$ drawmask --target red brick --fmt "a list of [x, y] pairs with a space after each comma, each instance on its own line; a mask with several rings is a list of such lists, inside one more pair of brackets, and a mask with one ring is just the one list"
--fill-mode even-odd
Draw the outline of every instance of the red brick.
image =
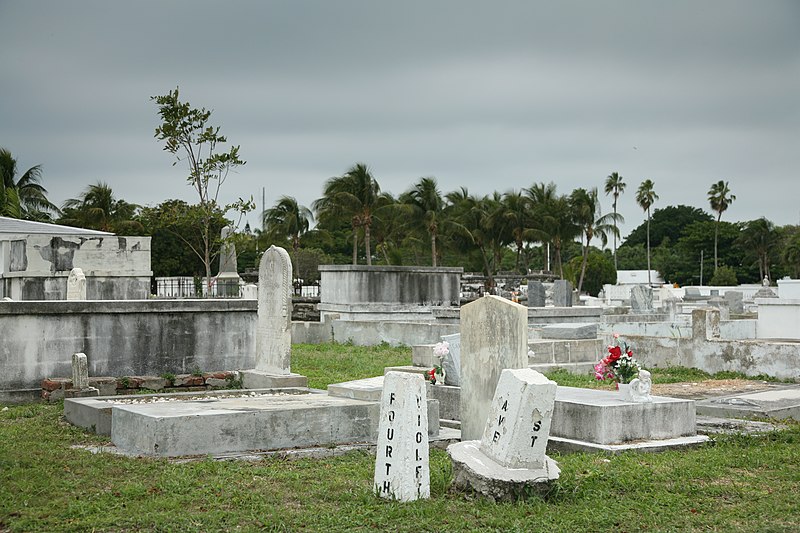
[[48, 391], [52, 391], [57, 390], [63, 388], [72, 388], [72, 383], [71, 379], [65, 378], [46, 378], [42, 380], [41, 385], [42, 389]]

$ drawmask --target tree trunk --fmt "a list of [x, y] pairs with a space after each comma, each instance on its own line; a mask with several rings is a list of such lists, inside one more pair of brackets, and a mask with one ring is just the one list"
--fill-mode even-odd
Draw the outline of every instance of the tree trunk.
[[617, 206], [616, 199], [613, 205], [614, 219], [614, 225], [615, 231], [613, 235], [613, 250], [614, 266], [615, 270], [618, 270], [617, 257], [617, 247], [616, 242], [618, 229], [617, 226]]
[[721, 218], [721, 212], [718, 217], [717, 222], [715, 226], [714, 247], [714, 271], [716, 272], [718, 265], [718, 231], [719, 225]]
[[296, 235], [293, 238], [293, 259], [292, 257], [294, 274], [295, 279], [299, 279], [299, 267], [297, 259], [297, 255], [299, 250], [299, 239]]
[[648, 286], [652, 286], [651, 277], [651, 272], [650, 249], [650, 213], [648, 208], [647, 231], [647, 258], [648, 280]]
[[210, 251], [210, 245], [209, 230], [207, 225], [204, 231], [204, 257], [203, 257], [206, 274], [207, 293], [206, 297], [210, 297], [212, 290], [211, 266]]
[[436, 233], [434, 232], [432, 233], [431, 234], [431, 245], [432, 261], [432, 265], [433, 267], [437, 267], [437, 261], [436, 238]]
[[358, 237], [357, 228], [354, 224], [353, 229], [353, 248], [352, 257], [353, 265], [357, 265], [357, 253], [358, 243], [357, 239]]
[[370, 237], [370, 225], [367, 223], [364, 227], [365, 235], [365, 240], [366, 262], [367, 266], [371, 266], [371, 260]]
[[588, 255], [589, 251], [588, 244], [587, 240], [587, 245], [584, 247], [581, 268], [581, 272], [577, 288], [578, 294], [580, 294], [582, 286], [585, 276], [586, 269], [588, 262]]

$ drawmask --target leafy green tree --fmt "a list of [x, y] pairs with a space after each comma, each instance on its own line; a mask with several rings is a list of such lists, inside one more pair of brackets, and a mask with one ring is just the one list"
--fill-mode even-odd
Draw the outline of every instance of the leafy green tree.
[[323, 220], [331, 218], [350, 218], [353, 237], [353, 264], [358, 264], [358, 230], [363, 228], [364, 236], [366, 261], [367, 265], [372, 265], [371, 242], [370, 232], [375, 210], [382, 205], [380, 187], [365, 163], [357, 163], [341, 176], [330, 178], [325, 184], [322, 198], [315, 201], [312, 206], [319, 220]]
[[591, 241], [595, 235], [600, 237], [603, 247], [607, 244], [608, 234], [618, 235], [617, 223], [619, 215], [615, 213], [601, 214], [597, 187], [589, 190], [578, 188], [571, 193], [569, 200], [575, 223], [580, 229], [582, 236], [583, 252], [577, 289], [579, 293], [582, 289], [588, 261], [589, 249]]
[[786, 265], [786, 269], [791, 272], [794, 279], [800, 278], [800, 227], [795, 226], [793, 227], [787, 227], [783, 247], [783, 259]]
[[308, 232], [313, 219], [313, 214], [308, 208], [299, 204], [294, 197], [282, 196], [274, 206], [263, 213], [263, 221], [266, 232], [272, 239], [288, 240], [291, 244], [295, 278], [299, 278], [299, 266], [297, 260], [297, 254], [300, 247], [301, 236]]
[[435, 268], [438, 264], [437, 240], [445, 215], [445, 201], [434, 177], [423, 177], [410, 189], [400, 196], [400, 202], [409, 208], [411, 220], [415, 226], [424, 227], [430, 240], [431, 252], [431, 263]]
[[89, 186], [79, 197], [66, 200], [62, 206], [62, 217], [58, 220], [61, 224], [110, 232], [120, 235], [130, 235], [141, 234], [144, 230], [143, 226], [135, 217], [140, 206], [116, 198], [111, 187], [106, 182], [99, 182]]
[[188, 175], [185, 179], [198, 195], [197, 209], [192, 211], [191, 221], [195, 223], [194, 231], [200, 234], [201, 242], [201, 253], [209, 290], [212, 283], [211, 272], [212, 264], [219, 249], [213, 245], [219, 239], [218, 233], [212, 230], [220, 209], [224, 214], [232, 210], [239, 214], [239, 219], [254, 207], [252, 200], [246, 201], [241, 198], [232, 204], [219, 206], [218, 201], [220, 191], [230, 172], [247, 163], [239, 157], [239, 146], [233, 146], [227, 151], [220, 151], [220, 146], [228, 142], [220, 133], [220, 128], [208, 124], [212, 112], [203, 108], [195, 109], [187, 102], [180, 101], [178, 88], [165, 95], [150, 97], [158, 106], [158, 113], [162, 121], [155, 131], [155, 137], [164, 142], [164, 150], [177, 157], [172, 166], [182, 162], [187, 165]]
[[[615, 284], [617, 280], [617, 273], [612, 260], [605, 253], [593, 247], [588, 254], [586, 263], [584, 283], [583, 287], [588, 294], [597, 296], [602, 289], [604, 284]], [[583, 270], [583, 257], [577, 256], [569, 261], [569, 270], [577, 274]], [[570, 280], [574, 283], [575, 279]]]
[[780, 232], [776, 230], [775, 225], [764, 217], [747, 222], [744, 227], [740, 235], [739, 243], [748, 258], [754, 257], [759, 269], [759, 279], [767, 278], [772, 279], [770, 268], [777, 247], [780, 241]]
[[[650, 218], [650, 241], [653, 248], [659, 246], [666, 237], [673, 243], [678, 241], [686, 227], [695, 222], [714, 220], [711, 215], [699, 208], [682, 205], [654, 209]], [[647, 233], [648, 221], [644, 220], [639, 226], [632, 230], [621, 245], [620, 248], [628, 246], [641, 246], [643, 250], [647, 241]], [[644, 269], [644, 265], [639, 268]]]
[[616, 230], [613, 234], [613, 247], [614, 267], [617, 268], [617, 240], [619, 235], [618, 226], [618, 222], [624, 222], [624, 218], [617, 214], [617, 203], [619, 196], [623, 193], [626, 186], [623, 177], [616, 172], [612, 172], [606, 179], [605, 184], [604, 191], [606, 195], [612, 194], [613, 200], [612, 206], [615, 220], [614, 225]]
[[736, 271], [731, 267], [723, 265], [715, 269], [714, 274], [709, 282], [710, 285], [715, 286], [736, 286], [738, 283]]
[[714, 269], [718, 268], [718, 251], [717, 240], [719, 223], [722, 215], [736, 198], [736, 196], [732, 194], [726, 181], [721, 180], [712, 185], [708, 192], [708, 199], [712, 210], [717, 213], [717, 225], [715, 229], [714, 256]]
[[654, 181], [647, 179], [642, 182], [637, 190], [636, 197], [636, 203], [647, 213], [647, 258], [648, 284], [652, 284], [651, 275], [650, 238], [650, 221], [651, 217], [650, 210], [654, 202], [659, 198], [654, 189]]
[[[167, 200], [154, 207], [143, 207], [137, 219], [142, 225], [146, 234], [151, 235], [151, 264], [155, 276], [200, 276], [206, 274], [206, 266], [204, 262], [204, 250], [205, 244], [204, 235], [197, 230], [201, 221], [205, 221], [207, 214], [200, 206], [190, 204], [181, 200]], [[210, 234], [219, 236], [210, 243], [212, 257], [218, 255], [221, 243], [220, 235], [222, 228], [230, 224], [220, 209], [216, 209], [210, 222]]]
[[51, 221], [53, 216], [59, 213], [58, 208], [47, 199], [47, 191], [41, 184], [42, 169], [40, 164], [27, 169], [17, 180], [17, 162], [9, 150], [0, 147], [0, 215], [16, 218], [39, 221]]
[[[713, 258], [709, 252], [713, 247], [715, 221], [694, 222], [685, 229], [684, 234], [672, 247], [671, 253], [664, 259], [659, 259], [660, 263], [659, 270], [665, 280], [676, 282], [682, 285], [691, 284], [697, 284], [700, 280], [701, 258], [702, 256], [703, 281], [707, 283], [713, 274]], [[757, 282], [756, 276], [747, 276], [747, 270], [742, 268], [742, 260], [743, 252], [738, 243], [741, 232], [741, 226], [723, 221], [719, 226], [718, 240], [721, 252], [719, 258], [720, 263], [736, 269], [738, 279], [742, 282]]]

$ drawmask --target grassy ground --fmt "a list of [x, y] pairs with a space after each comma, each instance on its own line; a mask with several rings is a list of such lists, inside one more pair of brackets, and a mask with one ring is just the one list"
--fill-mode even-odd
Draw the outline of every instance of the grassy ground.
[[[282, 460], [174, 463], [161, 459], [135, 459], [72, 449], [72, 445], [104, 442], [61, 421], [61, 405], [10, 406], [0, 412], [0, 531], [291, 531], [296, 530], [337, 531], [352, 530], [429, 531], [458, 530], [547, 531], [797, 531], [800, 527], [800, 509], [795, 498], [800, 488], [800, 424], [764, 437], [727, 436], [696, 450], [655, 454], [591, 455], [580, 454], [555, 456], [563, 472], [549, 495], [512, 504], [497, 504], [448, 491], [451, 472], [446, 452], [431, 450], [431, 500], [404, 504], [375, 499], [371, 486], [375, 457], [363, 452], [322, 460]], [[292, 370], [308, 375], [313, 386], [323, 388], [329, 383], [381, 374], [384, 366], [410, 363], [410, 350], [385, 347], [295, 346]], [[692, 375], [691, 379], [703, 379], [687, 370], [674, 369], [670, 375]], [[592, 384], [589, 378], [564, 384]]]

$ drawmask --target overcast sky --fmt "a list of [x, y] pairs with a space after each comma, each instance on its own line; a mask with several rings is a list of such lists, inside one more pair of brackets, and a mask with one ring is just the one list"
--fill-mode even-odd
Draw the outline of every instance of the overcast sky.
[[[59, 204], [100, 180], [109, 183], [119, 198], [148, 206], [174, 197], [196, 202], [182, 168], [152, 135], [159, 122], [156, 105], [149, 98], [180, 86], [181, 97], [195, 106], [213, 110], [212, 118], [248, 163], [224, 185], [224, 201], [251, 195], [260, 203], [263, 186], [268, 207], [285, 194], [307, 205], [320, 196], [324, 181], [358, 162], [367, 162], [383, 189], [399, 195], [423, 176], [435, 176], [444, 194], [463, 186], [476, 195], [524, 189], [536, 182], [554, 181], [562, 194], [579, 187], [602, 189], [606, 175], [618, 171], [629, 185], [619, 202], [624, 236], [644, 219], [633, 197], [642, 179], [653, 179], [659, 199], [654, 207], [685, 204], [708, 209], [707, 192], [713, 182], [726, 179], [737, 198], [722, 219], [743, 221], [765, 216], [780, 225], [800, 222], [800, 2], [794, 1], [543, 1], [215, 1], [75, 1], [0, 0], [0, 145], [12, 151], [21, 170], [41, 163], [51, 200]], [[611, 209], [611, 198], [602, 196], [604, 212]]]

